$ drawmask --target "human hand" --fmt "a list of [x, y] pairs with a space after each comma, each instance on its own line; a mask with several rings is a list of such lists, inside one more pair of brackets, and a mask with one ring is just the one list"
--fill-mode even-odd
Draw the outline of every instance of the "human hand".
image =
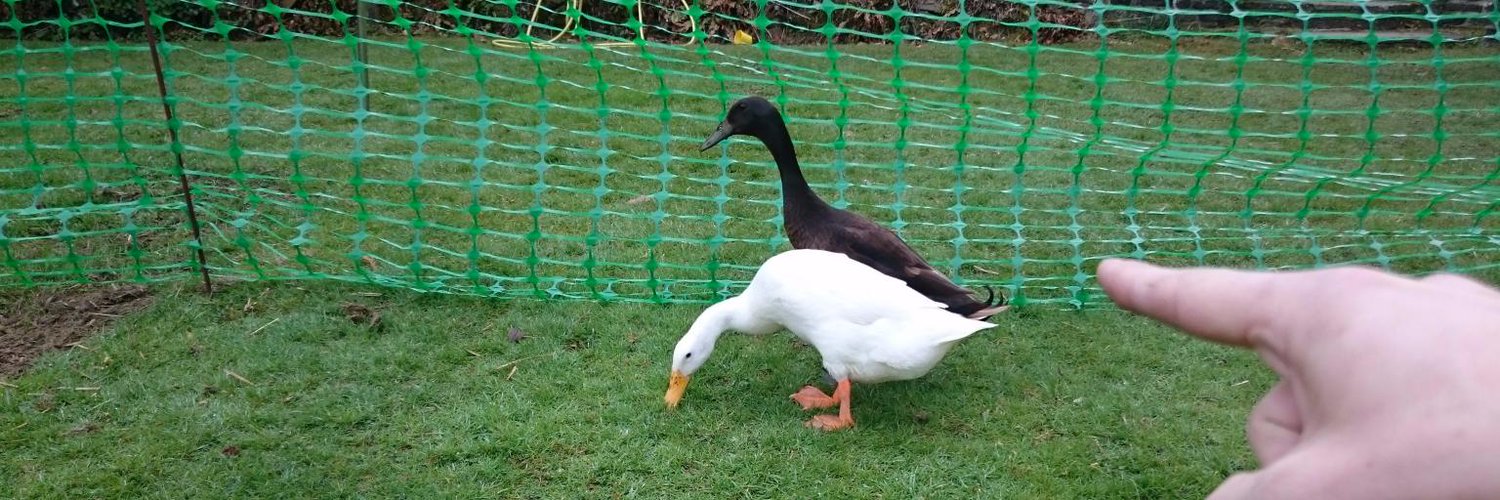
[[1250, 412], [1246, 435], [1262, 468], [1232, 475], [1209, 496], [1214, 499], [1265, 498], [1500, 498], [1500, 291], [1464, 277], [1442, 274], [1416, 280], [1361, 267], [1278, 273], [1207, 269], [1173, 270], [1118, 258], [1100, 263], [1097, 276], [1105, 292], [1122, 308], [1162, 321], [1203, 339], [1253, 349], [1281, 378]]

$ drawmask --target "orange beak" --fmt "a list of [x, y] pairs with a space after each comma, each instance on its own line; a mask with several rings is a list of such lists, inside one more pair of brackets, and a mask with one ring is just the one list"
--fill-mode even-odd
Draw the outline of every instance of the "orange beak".
[[690, 377], [674, 369], [669, 376], [669, 386], [664, 399], [669, 409], [675, 409], [681, 400], [690, 381]]

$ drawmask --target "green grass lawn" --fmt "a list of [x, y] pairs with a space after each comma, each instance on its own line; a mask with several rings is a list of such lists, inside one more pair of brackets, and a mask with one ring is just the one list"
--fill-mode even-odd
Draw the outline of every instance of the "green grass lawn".
[[[1050, 47], [842, 46], [832, 60], [823, 47], [690, 49], [597, 47], [524, 52], [454, 39], [390, 40], [372, 49], [372, 115], [357, 115], [350, 45], [330, 40], [182, 43], [166, 53], [186, 167], [192, 172], [211, 270], [223, 281], [248, 278], [211, 297], [162, 283], [157, 304], [0, 387], [0, 489], [21, 496], [617, 496], [966, 496], [1179, 498], [1203, 495], [1232, 471], [1254, 467], [1242, 430], [1243, 417], [1272, 378], [1250, 355], [1191, 341], [1152, 323], [1109, 310], [1065, 311], [1074, 306], [1106, 306], [1092, 277], [1095, 264], [1107, 256], [1136, 256], [1159, 262], [1271, 268], [1363, 263], [1409, 272], [1458, 271], [1500, 282], [1496, 123], [1500, 66], [1493, 46], [1364, 49], [1330, 44], [1306, 51], [1228, 40], [1113, 39]], [[702, 305], [640, 303], [705, 301], [737, 290], [764, 258], [785, 247], [779, 228], [776, 173], [754, 142], [697, 152], [729, 101], [756, 92], [784, 104], [813, 186], [827, 198], [895, 228], [936, 266], [967, 284], [996, 284], [1023, 303], [920, 381], [854, 389], [856, 430], [831, 436], [806, 430], [788, 395], [820, 374], [815, 354], [783, 335], [762, 339], [727, 336], [675, 414], [662, 405], [670, 348]], [[24, 140], [0, 145], [0, 285], [99, 280], [191, 280], [187, 229], [144, 47], [23, 42], [0, 54], [0, 133]], [[347, 301], [381, 310], [382, 329], [355, 326], [340, 310]], [[504, 340], [510, 324], [531, 333], [518, 345]], [[399, 287], [460, 292], [422, 295]]]
[[[700, 308], [694, 306], [500, 301], [331, 285], [239, 284], [212, 297], [164, 288], [154, 308], [123, 320], [84, 347], [54, 354], [0, 393], [0, 488], [19, 498], [96, 497], [262, 497], [407, 496], [411, 497], [738, 496], [1117, 498], [1180, 498], [1203, 495], [1231, 471], [1254, 467], [1242, 430], [1244, 414], [1273, 380], [1251, 355], [1190, 340], [1142, 319], [1107, 311], [1028, 311], [997, 318], [998, 327], [959, 346], [931, 375], [917, 381], [854, 388], [855, 430], [830, 435], [801, 427], [807, 417], [787, 396], [804, 384], [820, 382], [816, 353], [783, 333], [763, 338], [727, 335], [674, 413], [662, 404], [671, 347]], [[382, 312], [378, 330], [352, 324], [341, 310], [349, 302]], [[505, 340], [511, 324], [529, 333], [518, 345]]]

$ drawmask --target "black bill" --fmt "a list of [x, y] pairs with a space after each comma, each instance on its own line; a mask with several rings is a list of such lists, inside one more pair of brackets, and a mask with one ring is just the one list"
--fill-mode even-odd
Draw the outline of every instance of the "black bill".
[[732, 125], [726, 121], [720, 124], [710, 136], [706, 139], [699, 151], [705, 151], [723, 141], [734, 133]]

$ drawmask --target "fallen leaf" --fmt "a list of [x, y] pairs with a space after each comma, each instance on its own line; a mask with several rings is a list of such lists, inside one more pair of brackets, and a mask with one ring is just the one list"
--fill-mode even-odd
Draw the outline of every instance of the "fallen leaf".
[[240, 449], [235, 446], [231, 445], [222, 449], [221, 452], [224, 456], [230, 457], [234, 457], [240, 455]]
[[526, 338], [526, 333], [522, 330], [514, 326], [510, 326], [508, 332], [507, 338], [510, 342], [515, 343], [519, 343], [522, 339]]
[[361, 262], [365, 265], [367, 269], [371, 270], [375, 270], [378, 266], [378, 262], [371, 255], [366, 255], [361, 258]]
[[638, 204], [643, 203], [652, 199], [654, 195], [648, 194], [644, 194], [635, 197], [625, 202], [630, 205], [634, 205]]
[[364, 325], [370, 328], [374, 329], [379, 327], [381, 323], [381, 316], [379, 312], [365, 306], [354, 303], [347, 303], [342, 306], [342, 310], [348, 320], [354, 323]]

